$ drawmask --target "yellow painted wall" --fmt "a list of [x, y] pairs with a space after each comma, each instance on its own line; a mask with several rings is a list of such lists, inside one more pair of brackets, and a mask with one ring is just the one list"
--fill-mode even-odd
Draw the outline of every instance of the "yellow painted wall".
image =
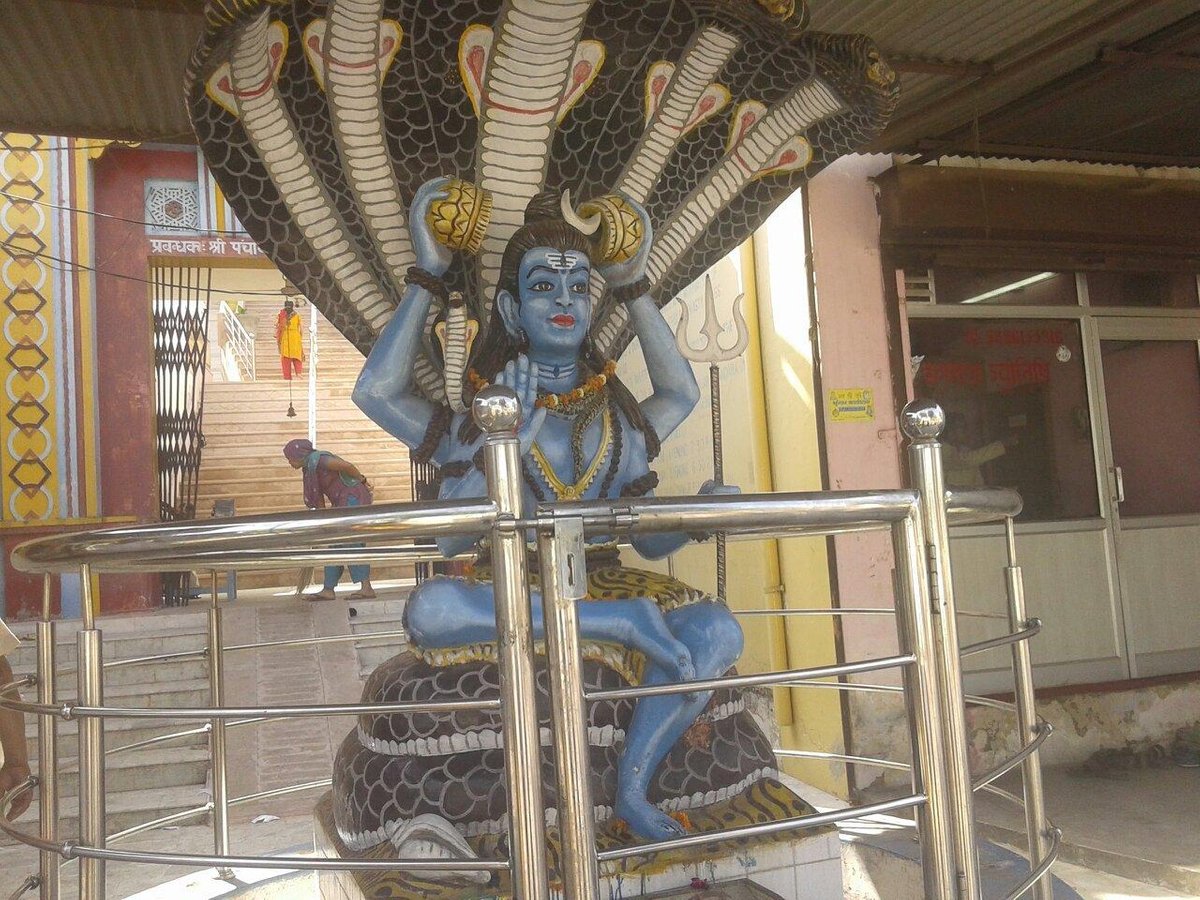
[[[798, 196], [755, 239], [711, 269], [719, 317], [729, 330], [725, 341], [733, 343], [731, 319], [734, 299], [740, 294], [751, 335], [746, 353], [721, 365], [725, 481], [746, 491], [821, 490], [821, 483], [813, 392], [813, 365], [801, 231], [795, 222], [801, 205]], [[828, 562], [824, 539], [731, 541], [728, 553], [728, 603], [732, 609], [827, 608], [832, 604]], [[743, 617], [746, 646], [738, 671], [755, 673], [836, 663], [833, 624], [826, 617]], [[688, 420], [664, 443], [662, 455], [651, 465], [660, 475], [659, 495], [694, 494], [704, 480], [712, 476], [712, 463], [708, 364], [693, 363], [702, 399]], [[773, 691], [782, 747], [840, 753], [843, 747], [842, 711], [837, 691], [817, 688], [780, 688]], [[648, 563], [627, 550], [629, 564], [671, 572], [691, 584], [709, 590], [715, 589], [715, 544], [689, 545], [663, 563]], [[843, 765], [789, 759], [783, 766], [788, 772], [830, 793], [846, 795]], [[704, 312], [702, 278], [664, 308], [664, 316], [673, 329], [679, 324], [681, 302], [689, 308], [689, 341], [698, 345]], [[650, 392], [636, 341], [620, 362], [621, 376], [638, 397]]]
[[0, 180], [7, 196], [0, 198], [0, 322], [0, 405], [0, 493], [3, 499], [0, 517], [7, 522], [52, 521], [62, 517], [60, 491], [58, 380], [55, 330], [62, 325], [55, 303], [56, 272], [47, 256], [53, 245], [54, 211], [41, 203], [51, 198], [54, 149], [47, 138], [5, 132], [0, 135]]
[[[776, 491], [818, 491], [822, 489], [820, 446], [818, 440], [813, 341], [816, 325], [811, 319], [805, 259], [803, 197], [797, 192], [774, 213], [753, 240], [759, 299], [758, 329], [762, 339], [763, 376], [767, 414], [767, 437]], [[783, 606], [787, 609], [827, 609], [833, 605], [826, 539], [822, 538], [791, 538], [778, 542]], [[840, 692], [829, 688], [801, 687], [791, 689], [791, 724], [784, 732], [784, 747], [835, 753], [845, 752]], [[803, 668], [839, 663], [832, 616], [788, 616], [785, 624], [788, 668]], [[848, 788], [843, 764], [815, 760], [789, 763], [787, 769], [812, 784], [844, 798]]]

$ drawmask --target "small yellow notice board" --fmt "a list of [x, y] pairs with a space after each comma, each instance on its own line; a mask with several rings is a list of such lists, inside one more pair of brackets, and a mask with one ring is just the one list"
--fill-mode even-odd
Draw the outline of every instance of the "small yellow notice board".
[[846, 389], [830, 389], [829, 394], [829, 405], [831, 422], [839, 422], [872, 421], [874, 417], [874, 406], [873, 389], [867, 388], [848, 388]]

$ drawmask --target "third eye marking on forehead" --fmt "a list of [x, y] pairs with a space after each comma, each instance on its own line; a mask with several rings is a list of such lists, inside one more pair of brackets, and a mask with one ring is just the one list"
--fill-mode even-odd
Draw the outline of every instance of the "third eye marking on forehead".
[[576, 268], [580, 261], [580, 255], [568, 252], [548, 252], [545, 257], [546, 261], [551, 268], [557, 271], [564, 272], [568, 272]]

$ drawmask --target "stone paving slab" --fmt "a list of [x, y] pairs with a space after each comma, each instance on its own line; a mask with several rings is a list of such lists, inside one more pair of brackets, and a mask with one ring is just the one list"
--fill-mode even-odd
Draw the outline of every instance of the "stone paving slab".
[[[1064, 831], [1063, 858], [1077, 864], [1130, 879], [1161, 885], [1184, 892], [1183, 896], [1200, 896], [1200, 828], [1197, 824], [1200, 807], [1200, 768], [1183, 768], [1168, 764], [1160, 767], [1118, 772], [1107, 776], [1081, 775], [1072, 767], [1048, 767], [1043, 772], [1048, 817]], [[1024, 829], [1023, 815], [1009, 804], [985, 796], [980, 797], [977, 804], [980, 819], [1000, 835]], [[1020, 793], [1020, 780], [1006, 777], [1002, 786]]]

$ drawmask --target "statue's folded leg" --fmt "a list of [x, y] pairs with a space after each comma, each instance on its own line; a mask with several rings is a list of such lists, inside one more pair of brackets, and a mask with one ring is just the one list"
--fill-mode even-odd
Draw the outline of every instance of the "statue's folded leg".
[[[422, 583], [413, 593], [406, 604], [405, 623], [413, 642], [422, 649], [447, 648], [494, 641], [496, 637], [494, 596], [492, 584], [451, 578], [435, 578]], [[690, 645], [678, 638], [654, 601], [644, 598], [577, 602], [581, 638], [625, 646], [643, 653], [655, 667], [671, 674], [669, 680], [687, 680], [695, 676]], [[535, 591], [531, 595], [534, 640], [544, 640], [544, 625], [541, 594]]]
[[[680, 824], [647, 800], [647, 789], [660, 763], [709, 702], [712, 691], [641, 698], [636, 707], [619, 764], [616, 812], [639, 837], [652, 840], [668, 839], [684, 833]], [[725, 673], [739, 658], [743, 645], [743, 634], [737, 621], [721, 602], [706, 601], [678, 608], [666, 614], [664, 619], [676, 637], [689, 648], [695, 667], [695, 677], [703, 679], [717, 677]], [[659, 684], [678, 680], [674, 675], [656, 665], [647, 668], [642, 684]]]

